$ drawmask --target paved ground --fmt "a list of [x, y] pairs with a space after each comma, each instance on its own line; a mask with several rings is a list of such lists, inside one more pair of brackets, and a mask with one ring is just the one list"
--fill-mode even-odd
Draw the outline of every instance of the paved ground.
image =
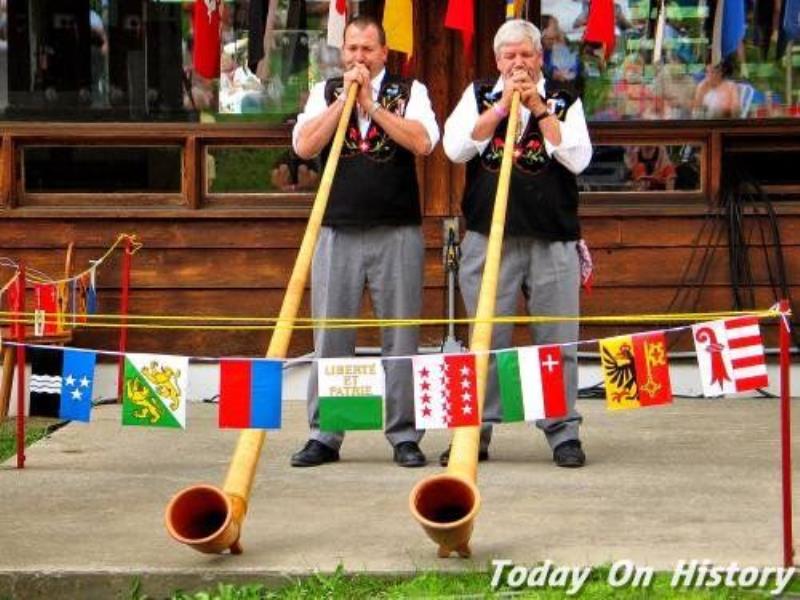
[[[13, 459], [0, 466], [0, 597], [82, 597], [105, 597], [128, 590], [133, 576], [141, 576], [145, 591], [157, 595], [178, 587], [195, 588], [217, 579], [279, 581], [288, 573], [331, 571], [341, 564], [348, 570], [404, 573], [422, 569], [484, 569], [493, 558], [507, 558], [526, 565], [549, 559], [563, 565], [600, 564], [626, 558], [647, 566], [670, 569], [681, 559], [706, 559], [743, 565], [778, 565], [782, 562], [778, 400], [678, 400], [670, 407], [609, 414], [600, 400], [582, 400], [579, 405], [586, 418], [583, 436], [590, 464], [575, 471], [554, 468], [542, 435], [526, 425], [508, 425], [496, 432], [491, 461], [480, 466], [479, 483], [484, 502], [473, 537], [473, 560], [436, 559], [434, 547], [407, 511], [409, 489], [423, 476], [441, 471], [437, 465], [411, 471], [392, 465], [390, 449], [380, 433], [355, 433], [346, 440], [340, 463], [313, 469], [292, 469], [287, 458], [306, 438], [304, 403], [287, 402], [284, 430], [268, 435], [243, 533], [243, 556], [203, 556], [169, 539], [162, 524], [164, 508], [172, 494], [186, 485], [202, 482], [221, 484], [237, 434], [216, 429], [216, 405], [190, 404], [186, 432], [121, 428], [118, 406], [100, 406], [91, 425], [71, 424], [28, 450], [28, 468], [17, 472]], [[427, 436], [422, 447], [433, 458], [447, 443], [448, 435], [438, 432]], [[794, 401], [795, 431], [800, 431], [800, 403]]]

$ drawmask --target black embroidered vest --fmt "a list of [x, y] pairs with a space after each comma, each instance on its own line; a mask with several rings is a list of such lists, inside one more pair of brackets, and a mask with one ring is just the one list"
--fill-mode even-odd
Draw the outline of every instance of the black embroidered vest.
[[[421, 223], [418, 186], [414, 157], [412, 153], [396, 143], [374, 121], [370, 123], [366, 134], [363, 138], [359, 130], [356, 107], [350, 119], [323, 223], [327, 226], [341, 226], [416, 225]], [[403, 117], [410, 95], [411, 81], [388, 75], [382, 81], [378, 99], [384, 109]], [[326, 81], [325, 98], [328, 104], [334, 101], [342, 91], [342, 77]], [[323, 161], [327, 161], [330, 148], [329, 144], [322, 152]]]
[[[505, 230], [506, 236], [531, 236], [551, 240], [567, 241], [580, 239], [580, 229], [577, 212], [578, 192], [576, 176], [555, 159], [548, 156], [538, 124], [531, 115], [524, 131], [515, 143]], [[507, 117], [498, 126], [483, 153], [468, 162], [465, 190], [462, 202], [462, 209], [468, 229], [488, 235], [503, 153], [505, 135], [508, 122]], [[553, 90], [547, 87], [545, 98], [549, 111], [562, 121], [575, 99], [564, 90]], [[501, 97], [501, 91], [493, 93], [494, 82], [480, 82], [473, 83], [479, 113], [489, 109]]]

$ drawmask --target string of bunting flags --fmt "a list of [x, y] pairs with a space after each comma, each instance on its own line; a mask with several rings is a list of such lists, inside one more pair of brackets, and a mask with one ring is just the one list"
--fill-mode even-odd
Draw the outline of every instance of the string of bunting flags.
[[[12, 277], [0, 290], [0, 298], [8, 291], [8, 312], [0, 314], [11, 316], [29, 316], [24, 322], [33, 326], [34, 336], [48, 336], [65, 332], [70, 327], [87, 324], [91, 315], [95, 314], [98, 309], [96, 276], [97, 270], [123, 242], [131, 241], [131, 255], [142, 246], [132, 234], [120, 234], [115, 241], [99, 259], [89, 261], [90, 266], [76, 275], [55, 279], [42, 272], [29, 267], [25, 271], [24, 283], [20, 277], [19, 266], [13, 260], [6, 258], [0, 259], [0, 266], [16, 268], [17, 272]], [[33, 313], [23, 313], [23, 285], [32, 285], [34, 296]]]
[[[773, 309], [685, 326], [579, 342], [494, 350], [505, 423], [566, 416], [562, 349], [567, 346], [597, 344], [609, 411], [669, 404], [672, 400], [667, 334], [691, 330], [704, 397], [717, 397], [764, 388], [769, 384], [759, 318], [779, 316], [788, 328], [787, 315]], [[219, 361], [220, 379], [218, 422], [220, 428], [280, 429], [282, 413], [282, 372], [285, 365], [310, 361], [319, 371], [320, 429], [329, 431], [382, 429], [385, 392], [384, 361], [411, 360], [416, 424], [418, 430], [479, 425], [475, 353], [465, 352], [456, 354], [427, 354], [415, 356], [271, 359], [192, 357], [200, 361]], [[185, 428], [190, 357], [158, 354], [125, 353], [121, 421], [124, 426]], [[87, 422], [91, 421], [92, 395], [97, 354], [121, 355], [116, 352], [2, 342], [30, 347], [31, 376], [29, 414]]]

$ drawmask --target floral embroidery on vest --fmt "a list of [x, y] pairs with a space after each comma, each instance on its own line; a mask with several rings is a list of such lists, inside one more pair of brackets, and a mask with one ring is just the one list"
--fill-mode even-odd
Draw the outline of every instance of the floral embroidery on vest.
[[[513, 153], [513, 160], [515, 167], [528, 174], [535, 174], [541, 171], [551, 160], [547, 153], [542, 135], [535, 120], [530, 118], [524, 132], [516, 137]], [[489, 171], [498, 171], [501, 163], [504, 152], [506, 128], [508, 124], [507, 117], [498, 127], [481, 157], [481, 164]], [[477, 84], [476, 89], [476, 96], [480, 113], [492, 107], [501, 97], [502, 91], [493, 92], [494, 84]], [[564, 92], [558, 92], [552, 95], [548, 93], [546, 100], [548, 112], [556, 115], [559, 120], [564, 121], [567, 109], [571, 103], [568, 97], [562, 97]]]
[[[380, 163], [393, 159], [397, 147], [386, 132], [373, 121], [370, 121], [366, 134], [362, 137], [357, 118], [355, 110], [347, 127], [341, 156], [346, 157], [361, 154]], [[380, 90], [377, 101], [383, 109], [402, 117], [405, 113], [406, 106], [410, 95], [410, 85], [402, 82], [390, 82]], [[335, 90], [336, 97], [342, 92], [340, 87]]]

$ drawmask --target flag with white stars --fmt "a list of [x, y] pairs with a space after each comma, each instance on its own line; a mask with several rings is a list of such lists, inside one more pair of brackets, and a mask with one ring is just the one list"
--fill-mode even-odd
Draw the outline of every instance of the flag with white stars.
[[90, 422], [94, 374], [96, 359], [96, 354], [92, 352], [65, 350], [63, 354], [62, 384], [59, 416], [64, 419], [86, 422]]
[[93, 382], [96, 352], [56, 348], [33, 348], [30, 352], [31, 371], [30, 390], [30, 415], [55, 417], [63, 419], [89, 422], [92, 403]]
[[416, 429], [424, 429], [448, 428], [479, 425], [480, 421], [478, 410], [477, 386], [474, 354], [465, 354], [449, 355], [440, 354], [417, 356], [412, 358], [413, 370]]

